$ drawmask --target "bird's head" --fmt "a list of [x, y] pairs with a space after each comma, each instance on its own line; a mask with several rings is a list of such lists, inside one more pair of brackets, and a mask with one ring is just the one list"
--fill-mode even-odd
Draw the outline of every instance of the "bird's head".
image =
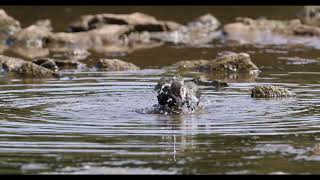
[[174, 99], [178, 106], [182, 105], [185, 100], [186, 100], [186, 96], [187, 92], [186, 87], [180, 82], [182, 81], [176, 81], [176, 80], [172, 82], [171, 87], [171, 95], [173, 99]]

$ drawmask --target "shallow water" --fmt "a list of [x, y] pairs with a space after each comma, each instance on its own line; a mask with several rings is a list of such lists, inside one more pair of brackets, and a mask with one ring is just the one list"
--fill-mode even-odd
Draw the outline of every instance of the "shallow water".
[[[251, 46], [233, 47], [226, 47], [222, 44], [215, 44], [211, 47], [193, 48], [166, 46], [134, 52], [121, 58], [132, 62], [145, 69], [139, 71], [125, 72], [63, 71], [63, 77], [59, 79], [27, 80], [0, 77], [0, 173], [49, 174], [69, 173], [74, 174], [107, 174], [132, 173], [147, 174], [210, 174], [214, 173], [225, 174], [240, 174], [255, 173], [259, 174], [320, 173], [320, 117], [320, 59], [317, 59], [319, 51], [311, 48], [274, 46], [260, 48]], [[194, 59], [211, 59], [223, 50], [250, 53], [253, 61], [264, 70], [257, 76], [234, 76], [223, 80], [230, 82], [230, 87], [219, 89], [201, 86], [201, 110], [192, 114], [170, 115], [146, 113], [157, 101], [153, 87], [165, 71], [158, 69], [179, 60]], [[298, 95], [294, 98], [276, 99], [254, 99], [250, 97], [250, 89], [257, 85], [276, 85], [288, 88]], [[269, 11], [265, 10], [264, 16], [276, 18], [291, 18], [297, 7], [291, 7], [280, 13], [281, 7], [269, 7]], [[152, 15], [157, 14], [164, 19], [180, 20], [192, 17], [181, 12], [181, 8], [176, 7], [177, 13], [172, 12], [164, 15], [161, 11], [161, 7], [157, 7]], [[221, 14], [228, 7], [195, 7], [193, 14], [199, 15], [216, 11]], [[29, 22], [30, 17], [18, 16], [22, 7], [10, 7], [7, 12], [23, 22]], [[76, 14], [85, 14], [97, 8], [97, 12], [111, 7], [102, 8], [92, 7], [86, 10], [81, 7], [68, 7]], [[53, 23], [66, 22], [53, 13], [57, 7], [53, 7], [47, 16], [53, 18]], [[258, 17], [258, 13], [248, 12], [246, 8], [236, 10], [234, 16], [250, 14], [254, 17]], [[141, 12], [149, 13], [151, 7], [142, 7]], [[42, 11], [32, 13], [33, 17], [41, 17]], [[124, 7], [119, 7], [119, 12], [126, 12]], [[221, 21], [230, 19], [229, 15]], [[32, 11], [29, 6], [25, 11]], [[274, 10], [274, 14], [270, 12], [270, 8]], [[135, 11], [141, 10], [136, 7]]]

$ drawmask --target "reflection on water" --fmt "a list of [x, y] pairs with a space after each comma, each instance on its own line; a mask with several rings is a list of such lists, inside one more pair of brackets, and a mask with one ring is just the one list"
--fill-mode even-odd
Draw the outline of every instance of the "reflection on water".
[[[201, 173], [207, 174], [214, 173], [240, 174], [253, 173], [279, 174], [292, 173], [318, 173], [319, 169], [320, 111], [320, 91], [318, 51], [310, 48], [287, 48], [274, 46], [266, 48], [248, 46], [228, 47], [220, 46], [196, 48], [179, 48], [167, 46], [135, 52], [122, 58], [145, 68], [139, 71], [125, 72], [65, 71], [60, 79], [35, 80], [0, 77], [0, 173], [42, 173], [99, 174], [126, 173], [159, 174], [182, 173], [186, 174]], [[142, 110], [150, 109], [157, 103], [156, 94], [153, 90], [157, 81], [165, 71], [157, 69], [171, 64], [176, 61], [188, 59], [211, 59], [223, 50], [242, 52], [250, 52], [252, 59], [263, 71], [256, 76], [212, 77], [230, 82], [230, 87], [219, 89], [202, 86], [201, 111], [190, 114], [176, 114], [170, 115], [151, 113]], [[298, 97], [281, 99], [254, 99], [250, 97], [250, 89], [256, 85], [277, 85], [291, 89]], [[277, 17], [289, 17], [281, 13]], [[204, 12], [205, 8], [194, 13]], [[13, 14], [15, 9], [9, 8]], [[84, 9], [78, 13], [85, 13]], [[71, 8], [72, 13], [77, 11]], [[250, 13], [241, 9], [241, 12]], [[29, 21], [27, 16], [25, 22]]]

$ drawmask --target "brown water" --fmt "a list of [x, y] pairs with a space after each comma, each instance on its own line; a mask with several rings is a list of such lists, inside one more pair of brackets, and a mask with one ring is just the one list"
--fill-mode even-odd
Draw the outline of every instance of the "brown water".
[[[15, 173], [31, 174], [50, 173], [61, 173], [110, 174], [114, 173], [165, 174], [228, 174], [251, 173], [259, 174], [308, 173], [320, 173], [320, 150], [316, 148], [320, 143], [320, 67], [319, 50], [304, 47], [286, 48], [282, 46], [274, 46], [258, 48], [253, 46], [233, 47], [226, 47], [222, 44], [216, 44], [205, 48], [186, 48], [167, 46], [138, 51], [121, 58], [145, 68], [141, 71], [129, 72], [97, 72], [63, 71], [64, 77], [59, 79], [27, 80], [0, 77], [0, 174]], [[231, 86], [220, 90], [200, 86], [203, 93], [201, 101], [202, 111], [194, 114], [176, 115], [151, 114], [146, 111], [158, 102], [153, 87], [164, 72], [160, 68], [179, 60], [192, 59], [211, 59], [224, 50], [251, 53], [252, 60], [265, 70], [256, 77], [248, 77], [229, 79]], [[224, 23], [232, 21], [237, 16], [259, 17], [263, 16], [275, 19], [291, 19], [301, 7], [292, 6], [288, 7], [228, 7], [202, 6], [192, 7], [167, 6], [151, 7], [147, 6], [95, 7], [80, 6], [74, 7], [20, 7], [3, 7], [8, 13], [20, 21], [24, 27], [40, 18], [50, 18], [56, 31], [64, 31], [71, 19], [83, 14], [108, 12], [113, 13], [129, 13], [137, 11], [153, 15], [160, 19], [177, 21], [183, 23], [205, 13], [211, 13]], [[288, 88], [297, 94], [296, 98], [280, 99], [252, 99], [249, 92], [252, 87], [263, 84], [276, 85]], [[296, 60], [291, 57], [300, 57], [306, 60]]]

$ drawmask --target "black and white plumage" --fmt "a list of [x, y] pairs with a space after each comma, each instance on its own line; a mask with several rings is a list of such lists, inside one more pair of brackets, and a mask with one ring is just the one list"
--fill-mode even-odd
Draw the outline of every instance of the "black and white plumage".
[[175, 76], [173, 77], [165, 77], [161, 78], [155, 88], [156, 91], [158, 95], [157, 96], [158, 101], [159, 105], [168, 107], [171, 109], [177, 109], [185, 107], [189, 109], [189, 110], [193, 110], [196, 109], [199, 104], [200, 96], [200, 91], [198, 87], [193, 81], [185, 82], [181, 76]]

